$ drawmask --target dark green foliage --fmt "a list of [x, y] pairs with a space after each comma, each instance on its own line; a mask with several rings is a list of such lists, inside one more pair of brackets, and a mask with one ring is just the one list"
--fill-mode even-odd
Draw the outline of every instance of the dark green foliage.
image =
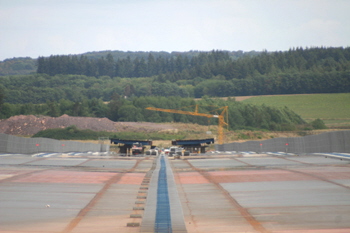
[[26, 58], [17, 58], [7, 59], [3, 61], [0, 61], [0, 76], [11, 75], [22, 75], [26, 74], [35, 73], [36, 71], [36, 59], [33, 59], [29, 57], [24, 57]]
[[284, 108], [279, 108], [264, 106], [266, 105], [258, 106], [245, 104], [238, 102], [227, 102], [226, 105], [229, 106], [229, 119], [230, 129], [265, 129], [275, 131], [287, 131], [294, 130], [298, 124], [304, 124], [305, 122], [301, 117], [286, 107]]
[[[37, 73], [53, 75], [62, 74], [71, 74], [91, 76], [102, 76], [106, 75], [112, 77], [148, 77], [168, 73], [173, 76], [180, 76], [174, 73], [179, 73], [185, 70], [192, 70], [191, 66], [196, 68], [196, 76], [203, 76], [207, 78], [211, 78], [211, 69], [208, 64], [214, 64], [223, 61], [232, 61], [227, 51], [214, 51], [208, 52], [201, 52], [196, 56], [191, 56], [190, 52], [191, 59], [187, 56], [182, 56], [181, 54], [174, 56], [168, 56], [168, 58], [164, 58], [160, 56], [156, 59], [150, 52], [147, 57], [141, 56], [136, 56], [136, 58], [132, 59], [128, 55], [126, 58], [114, 60], [113, 54], [109, 53], [105, 56], [107, 57], [102, 56], [97, 59], [88, 59], [86, 55], [76, 56], [58, 55], [47, 57], [39, 57], [37, 61]], [[171, 77], [168, 81], [176, 81], [180, 77]], [[185, 55], [189, 53], [182, 53]]]
[[114, 92], [123, 97], [142, 96], [166, 96], [193, 97], [200, 98], [204, 95], [221, 97], [228, 96], [286, 94], [315, 93], [342, 93], [350, 91], [350, 48], [314, 48], [306, 49], [298, 48], [284, 52], [264, 52], [254, 56], [240, 54], [240, 59], [232, 59], [232, 53], [224, 51], [198, 52], [178, 53], [167, 56], [141, 52], [131, 57], [132, 53], [128, 53], [127, 57], [122, 56], [118, 58], [107, 52], [101, 54], [93, 59], [86, 55], [78, 56], [54, 56], [38, 58], [38, 74], [19, 76], [6, 76], [0, 78], [0, 84], [5, 92], [4, 103], [43, 103], [65, 99], [75, 102], [94, 98], [109, 102]]
[[[165, 98], [157, 98], [153, 97], [141, 98], [142, 97], [135, 99], [134, 103], [136, 108], [141, 99], [145, 104], [139, 106], [145, 107], [151, 106], [160, 108], [177, 109], [193, 112], [195, 103], [196, 104], [200, 105], [199, 112], [215, 114], [220, 114], [220, 111], [212, 111], [222, 106], [228, 106], [229, 112], [229, 117], [228, 121], [231, 129], [239, 129], [256, 128], [274, 130], [294, 130], [297, 124], [298, 125], [306, 122], [298, 115], [286, 107], [284, 108], [278, 108], [263, 106], [248, 105], [230, 100], [226, 101], [219, 99], [210, 99], [205, 97], [200, 101], [195, 102], [191, 99]], [[209, 119], [205, 117], [194, 116], [160, 112], [155, 112], [148, 110], [142, 110], [145, 121], [159, 122], [159, 120], [165, 121], [198, 123], [203, 125], [212, 124], [218, 124], [217, 120], [213, 118]]]
[[[204, 52], [192, 51], [184, 53], [159, 53], [107, 51], [76, 56], [54, 56], [38, 58], [37, 74], [0, 77], [0, 118], [7, 118], [13, 115], [24, 114], [33, 114], [55, 116], [66, 114], [73, 116], [107, 117], [114, 121], [190, 122], [202, 124], [218, 124], [215, 120], [191, 116], [149, 111], [144, 108], [151, 106], [163, 108], [176, 109], [195, 104], [193, 97], [201, 98], [205, 96], [215, 97], [276, 94], [329, 93], [350, 92], [350, 47], [346, 48], [298, 48], [283, 52], [273, 52], [251, 53], [219, 51]], [[229, 106], [229, 122], [231, 129], [257, 128], [275, 130], [293, 130], [297, 124], [305, 123], [298, 115], [286, 108], [281, 109], [262, 106], [246, 105], [232, 101], [211, 100], [207, 98], [197, 102], [202, 105]], [[211, 108], [201, 107], [202, 112], [210, 112]]]
[[[95, 75], [113, 75], [104, 69], [111, 69], [111, 65], [115, 60], [115, 71], [113, 76], [126, 77], [148, 77], [156, 75], [166, 75], [166, 80], [173, 82], [185, 79], [192, 79], [199, 77], [206, 79], [210, 79], [214, 77], [221, 76], [228, 80], [245, 79], [263, 77], [263, 79], [274, 79], [276, 75], [287, 74], [291, 73], [300, 75], [307, 71], [322, 73], [325, 72], [344, 71], [349, 69], [350, 52], [348, 48], [311, 48], [309, 49], [298, 48], [284, 52], [270, 52], [265, 51], [256, 56], [246, 55], [235, 52], [218, 51], [204, 52], [188, 52], [175, 54], [149, 53], [142, 52], [138, 53], [127, 53], [127, 57], [123, 56], [115, 57], [109, 53], [105, 53], [106, 59], [102, 56], [97, 59], [87, 59], [86, 55], [82, 55], [78, 60], [73, 58], [77, 56], [52, 56], [48, 58], [38, 58], [38, 73], [59, 74], [84, 74], [88, 76]], [[94, 72], [86, 72], [88, 67], [96, 67]], [[240, 59], [231, 59], [234, 57], [240, 56]]]
[[24, 104], [13, 104], [3, 103], [0, 113], [0, 119], [4, 119], [16, 115], [47, 115], [52, 117], [56, 117], [65, 114], [72, 116], [78, 116], [101, 117], [106, 117], [109, 113], [109, 109], [107, 105], [101, 100], [93, 98], [89, 100], [85, 99], [80, 102], [75, 102], [68, 100], [62, 99], [58, 102], [52, 101], [48, 101], [44, 104], [34, 104], [30, 103]]
[[311, 122], [311, 126], [315, 129], [327, 129], [327, 128], [324, 122], [322, 122], [324, 121], [318, 118]]
[[104, 132], [97, 132], [90, 130], [81, 130], [76, 127], [76, 126], [73, 125], [63, 129], [49, 129], [41, 131], [34, 135], [32, 136], [35, 137], [39, 137], [50, 138], [60, 140], [95, 140], [99, 138], [97, 137], [108, 137], [109, 135], [108, 133]]
[[127, 121], [168, 122], [174, 122], [195, 123], [203, 125], [211, 124], [218, 125], [217, 119], [204, 117], [152, 111], [144, 109], [148, 107], [154, 107], [168, 109], [180, 109], [184, 111], [194, 112], [196, 103], [199, 107], [198, 112], [217, 115], [222, 113], [216, 109], [224, 106], [228, 106], [229, 111], [228, 115], [229, 117], [228, 121], [231, 129], [245, 129], [250, 128], [274, 130], [293, 130], [297, 125], [306, 123], [299, 116], [287, 108], [279, 108], [264, 106], [258, 106], [246, 104], [229, 99], [225, 101], [221, 99], [211, 99], [205, 96], [202, 100], [196, 101], [191, 98], [165, 97], [145, 97], [121, 98], [118, 94], [114, 94], [112, 100], [107, 104], [103, 103], [102, 100], [94, 99], [88, 100], [86, 99], [79, 102], [74, 102], [62, 99], [58, 102], [49, 101], [44, 104], [4, 104], [3, 108], [2, 117], [6, 118], [10, 116], [24, 114], [59, 116], [65, 114], [73, 116], [107, 117], [114, 121]]
[[90, 77], [82, 75], [59, 75], [51, 76], [44, 74], [33, 74], [35, 75], [19, 76], [0, 77], [0, 88], [2, 85], [4, 94], [4, 102], [11, 103], [45, 103], [48, 101], [58, 101], [61, 99], [66, 99], [75, 102], [80, 102], [84, 99], [100, 99], [104, 101], [110, 101], [114, 93], [123, 97], [142, 96], [177, 96], [186, 97], [190, 96], [191, 88], [187, 87], [181, 88], [177, 84], [169, 82], [162, 83], [154, 82], [152, 77], [135, 79], [127, 78], [123, 79], [119, 78], [111, 78], [108, 76], [94, 77]]

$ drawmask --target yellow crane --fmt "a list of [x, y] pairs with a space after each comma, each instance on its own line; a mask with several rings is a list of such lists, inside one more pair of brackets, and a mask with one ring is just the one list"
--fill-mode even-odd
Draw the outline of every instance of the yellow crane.
[[218, 118], [218, 143], [223, 145], [224, 141], [224, 127], [228, 126], [228, 122], [224, 122], [226, 117], [227, 121], [228, 121], [228, 106], [221, 107], [213, 111], [223, 110], [220, 114], [214, 114], [202, 113], [198, 112], [198, 105], [195, 105], [195, 111], [193, 112], [180, 110], [174, 109], [165, 109], [152, 107], [148, 107], [145, 109], [156, 111], [160, 111], [164, 112], [173, 113], [183, 114], [197, 116], [201, 116], [209, 118]]

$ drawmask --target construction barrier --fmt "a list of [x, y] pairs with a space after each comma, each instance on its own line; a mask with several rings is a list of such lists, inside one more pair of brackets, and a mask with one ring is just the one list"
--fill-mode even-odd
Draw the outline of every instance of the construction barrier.
[[109, 144], [104, 144], [86, 143], [70, 141], [63, 141], [46, 138], [27, 138], [4, 134], [0, 133], [0, 153], [17, 153], [22, 154], [44, 152], [56, 152], [60, 153], [71, 152], [109, 152]]
[[269, 152], [282, 152], [299, 154], [310, 153], [332, 153], [336, 152], [341, 153], [350, 153], [350, 129], [345, 131], [339, 131], [329, 132], [321, 134], [301, 137], [279, 138], [257, 141], [249, 141], [241, 143], [231, 143], [219, 145], [215, 145], [215, 149], [218, 151], [234, 151], [241, 152], [250, 151], [258, 153]]

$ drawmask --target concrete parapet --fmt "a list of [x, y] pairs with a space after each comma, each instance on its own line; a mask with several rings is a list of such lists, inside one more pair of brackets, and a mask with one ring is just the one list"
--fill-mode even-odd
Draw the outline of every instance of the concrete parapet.
[[76, 142], [72, 141], [63, 141], [46, 138], [27, 138], [4, 134], [0, 134], [0, 153], [28, 153], [51, 152], [63, 153], [68, 152], [86, 152], [90, 151], [95, 152], [109, 152], [109, 145], [89, 143]]
[[220, 145], [216, 145], [215, 148], [218, 151], [252, 151], [257, 153], [268, 152], [281, 152], [301, 154], [306, 153], [321, 153], [319, 152], [328, 153], [334, 152], [345, 153], [350, 153], [350, 129], [345, 131], [341, 131], [329, 132], [317, 135], [313, 135], [301, 137], [281, 138], [277, 138], [259, 141], [249, 141], [241, 143], [231, 143]]

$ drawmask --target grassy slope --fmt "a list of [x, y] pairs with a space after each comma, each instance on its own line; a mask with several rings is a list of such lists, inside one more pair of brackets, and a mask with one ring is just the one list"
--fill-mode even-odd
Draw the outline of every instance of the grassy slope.
[[296, 95], [257, 96], [247, 99], [243, 100], [244, 103], [257, 104], [257, 105], [264, 104], [270, 106], [274, 106], [281, 107], [286, 106], [294, 111], [298, 114], [303, 118], [307, 120], [312, 120], [318, 118], [323, 119], [328, 126], [333, 126], [350, 125], [350, 93], [342, 93], [340, 94], [318, 94]]

